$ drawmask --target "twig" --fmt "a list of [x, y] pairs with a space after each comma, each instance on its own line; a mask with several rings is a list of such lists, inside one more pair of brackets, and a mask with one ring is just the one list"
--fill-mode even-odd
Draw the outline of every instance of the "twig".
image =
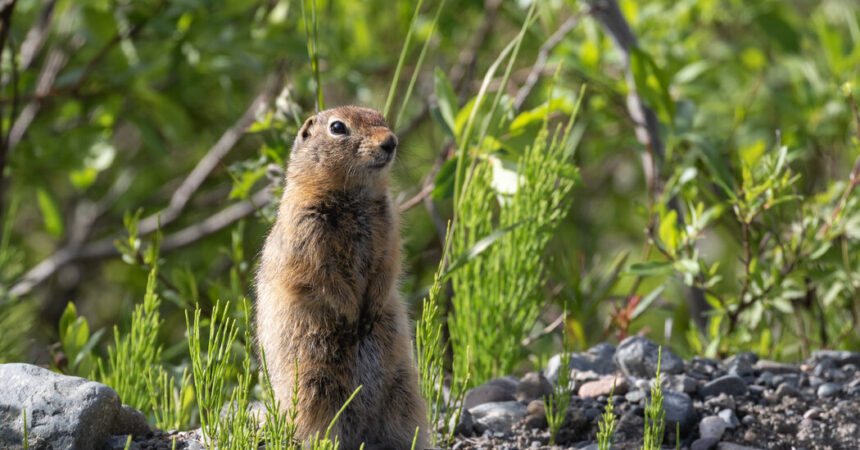
[[565, 315], [561, 313], [561, 315], [548, 325], [536, 335], [527, 337], [521, 341], [521, 346], [525, 347], [529, 345], [536, 340], [553, 332], [560, 326], [564, 323]]
[[255, 122], [258, 112], [266, 105], [279, 93], [283, 86], [283, 76], [284, 64], [280, 62], [278, 71], [269, 77], [263, 90], [252, 102], [240, 118], [228, 129], [222, 135], [179, 186], [173, 194], [166, 208], [141, 220], [139, 224], [140, 234], [147, 234], [156, 230], [159, 225], [164, 226], [176, 220], [181, 214], [190, 199], [220, 162], [233, 148], [249, 126]]
[[[850, 174], [850, 178], [849, 183], [831, 214], [829, 220], [825, 222], [817, 234], [817, 239], [822, 239], [831, 225], [835, 221], [842, 209], [846, 204], [851, 193], [860, 181], [860, 156], [855, 161], [853, 168]], [[848, 96], [854, 118], [858, 142], [860, 142], [860, 113], [852, 95]]]
[[[33, 98], [25, 106], [14, 122], [9, 134], [8, 152], [13, 151], [21, 140], [35, 118], [41, 106], [41, 98], [48, 95], [59, 73], [68, 61], [68, 55], [67, 51], [59, 49], [55, 49], [49, 52], [45, 63], [38, 76], [37, 82]], [[78, 48], [83, 45], [83, 38], [76, 36], [70, 40], [70, 51], [74, 51]]]
[[[23, 42], [21, 43], [19, 52], [19, 70], [23, 71], [28, 70], [45, 43], [48, 34], [49, 26], [52, 20], [56, 0], [48, 0], [43, 8], [38, 21], [29, 29]], [[0, 86], [6, 86], [10, 80], [10, 75], [4, 73], [0, 82]]]
[[422, 189], [415, 195], [409, 199], [399, 204], [399, 208], [400, 212], [404, 212], [419, 204], [427, 197], [431, 194], [434, 188], [434, 183], [426, 183]]
[[163, 251], [169, 251], [186, 246], [223, 229], [245, 217], [249, 216], [258, 211], [260, 207], [268, 204], [271, 200], [271, 195], [269, 187], [259, 191], [244, 201], [229, 206], [208, 218], [169, 235], [163, 239], [161, 247]]
[[[50, 257], [28, 271], [26, 275], [10, 288], [9, 295], [13, 297], [18, 297], [28, 294], [37, 286], [53, 275], [57, 270], [70, 263], [78, 261], [95, 260], [121, 256], [119, 252], [115, 247], [112, 239], [107, 238], [78, 247], [68, 246], [61, 248]], [[232, 205], [200, 222], [165, 236], [162, 241], [161, 251], [171, 251], [189, 245], [223, 229], [239, 220], [252, 214], [257, 210], [258, 205], [263, 205], [270, 201], [269, 189], [265, 188], [255, 194], [250, 198]]]

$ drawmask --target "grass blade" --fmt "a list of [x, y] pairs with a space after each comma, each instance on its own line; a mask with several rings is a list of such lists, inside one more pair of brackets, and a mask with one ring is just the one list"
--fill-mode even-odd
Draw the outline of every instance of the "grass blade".
[[[442, 0], [438, 7], [432, 23], [430, 32], [423, 46], [404, 97], [396, 119], [394, 125], [395, 130], [399, 129], [399, 125], [401, 121], [415, 84], [430, 43], [436, 29], [440, 14], [447, 0]], [[392, 83], [392, 87], [396, 81]]]
[[305, 26], [306, 36], [309, 58], [311, 63], [315, 81], [317, 93], [317, 112], [321, 110], [325, 109], [321, 83], [320, 79], [318, 57], [318, 30], [316, 14], [316, 0], [311, 0], [311, 11], [310, 24], [306, 13], [305, 0], [300, 1], [302, 16]]
[[391, 106], [399, 79], [402, 68], [405, 61], [406, 55], [417, 20], [419, 12], [423, 2], [423, 0], [419, 0], [415, 8], [406, 37], [396, 68], [383, 111], [383, 117], [388, 120]]

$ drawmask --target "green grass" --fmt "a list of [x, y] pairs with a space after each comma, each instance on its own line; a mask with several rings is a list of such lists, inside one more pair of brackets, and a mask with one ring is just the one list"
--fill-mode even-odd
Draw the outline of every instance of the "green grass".
[[614, 434], [617, 428], [617, 418], [614, 412], [614, 405], [612, 397], [613, 397], [615, 389], [615, 381], [607, 401], [607, 405], [602, 415], [602, 421], [598, 423], [599, 430], [597, 434], [598, 448], [600, 450], [607, 450], [611, 449], [614, 438]]
[[[454, 294], [452, 301], [453, 309], [448, 320], [455, 358], [453, 371], [462, 374], [468, 366], [474, 375], [473, 382], [482, 382], [494, 377], [511, 373], [524, 354], [520, 342], [528, 335], [546, 301], [540, 291], [545, 281], [543, 255], [555, 229], [568, 212], [571, 202], [570, 192], [576, 178], [576, 169], [570, 162], [566, 144], [575, 116], [574, 108], [565, 127], [559, 125], [552, 134], [548, 128], [548, 106], [538, 122], [539, 128], [532, 141], [515, 160], [496, 153], [482, 154], [472, 166], [464, 183], [464, 192], [454, 200], [458, 204], [453, 225], [451, 253], [455, 255], [474, 254], [471, 259], [451, 275]], [[501, 236], [475, 256], [474, 248], [480, 246], [483, 238], [502, 232]], [[465, 358], [466, 348], [472, 348], [471, 358]]]
[[161, 324], [159, 309], [161, 301], [156, 291], [158, 268], [157, 264], [153, 264], [148, 276], [146, 292], [142, 303], [135, 306], [129, 331], [121, 334], [119, 327], [114, 327], [114, 346], [108, 350], [108, 356], [106, 365], [100, 358], [98, 362], [98, 377], [100, 381], [114, 388], [126, 404], [147, 412], [151, 406], [151, 394], [148, 388], [146, 375], [157, 364], [161, 362], [161, 347], [158, 343], [158, 334]]
[[661, 379], [660, 367], [662, 356], [662, 346], [660, 346], [658, 352], [658, 365], [654, 382], [651, 387], [651, 396], [650, 400], [646, 400], [644, 430], [642, 450], [661, 450], [664, 437], [665, 425], [665, 412], [663, 408], [663, 398], [660, 379]]
[[175, 377], [171, 375], [160, 366], [149, 367], [145, 374], [145, 379], [156, 427], [166, 430], [179, 429], [190, 422], [195, 399], [193, 386], [191, 382], [191, 374], [187, 368], [184, 369], [177, 385]]
[[29, 432], [27, 424], [26, 412], [26, 408], [22, 408], [22, 420], [23, 424], [22, 437], [22, 446], [23, 450], [29, 450]]
[[566, 416], [567, 409], [571, 396], [570, 371], [570, 361], [572, 355], [567, 344], [566, 333], [563, 333], [562, 353], [560, 359], [560, 366], [557, 379], [553, 389], [553, 394], [550, 398], [544, 397], [545, 412], [550, 433], [550, 445], [555, 445], [557, 434], [563, 423]]

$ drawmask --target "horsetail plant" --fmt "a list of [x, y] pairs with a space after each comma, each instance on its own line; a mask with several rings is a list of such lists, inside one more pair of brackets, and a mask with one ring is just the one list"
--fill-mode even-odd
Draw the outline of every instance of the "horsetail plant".
[[658, 364], [655, 379], [651, 387], [651, 397], [650, 401], [646, 400], [644, 431], [642, 450], [657, 450], [661, 449], [664, 435], [665, 421], [665, 412], [663, 408], [663, 398], [660, 379], [661, 375], [660, 373], [662, 354], [662, 345], [658, 350]]
[[232, 363], [230, 356], [230, 350], [239, 332], [234, 320], [228, 317], [229, 301], [222, 308], [219, 300], [213, 309], [209, 325], [209, 330], [205, 353], [201, 345], [201, 310], [198, 305], [193, 314], [193, 321], [186, 310], [185, 315], [195, 392], [198, 406], [202, 432], [206, 445], [214, 449], [218, 433], [220, 412], [226, 398], [225, 386]]
[[[544, 397], [545, 412], [550, 432], [550, 445], [555, 445], [557, 434], [565, 418], [568, 405], [571, 397], [570, 374], [570, 367], [571, 353], [568, 347], [567, 342], [566, 333], [563, 332], [562, 352], [560, 358], [560, 366], [558, 375], [553, 390], [553, 394], [549, 397]], [[566, 311], [564, 317], [566, 320]]]
[[607, 400], [607, 404], [602, 415], [602, 421], [598, 423], [599, 430], [597, 434], [598, 450], [610, 450], [614, 439], [614, 435], [617, 428], [617, 419], [614, 413], [614, 404], [612, 399], [614, 395], [614, 391], [617, 383], [614, 380], [610, 394]]

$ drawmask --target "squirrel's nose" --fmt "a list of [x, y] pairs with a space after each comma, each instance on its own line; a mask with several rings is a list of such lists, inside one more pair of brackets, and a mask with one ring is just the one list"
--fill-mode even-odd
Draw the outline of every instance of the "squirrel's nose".
[[397, 147], [398, 141], [395, 135], [390, 133], [386, 137], [380, 144], [380, 148], [389, 154], [393, 152]]

